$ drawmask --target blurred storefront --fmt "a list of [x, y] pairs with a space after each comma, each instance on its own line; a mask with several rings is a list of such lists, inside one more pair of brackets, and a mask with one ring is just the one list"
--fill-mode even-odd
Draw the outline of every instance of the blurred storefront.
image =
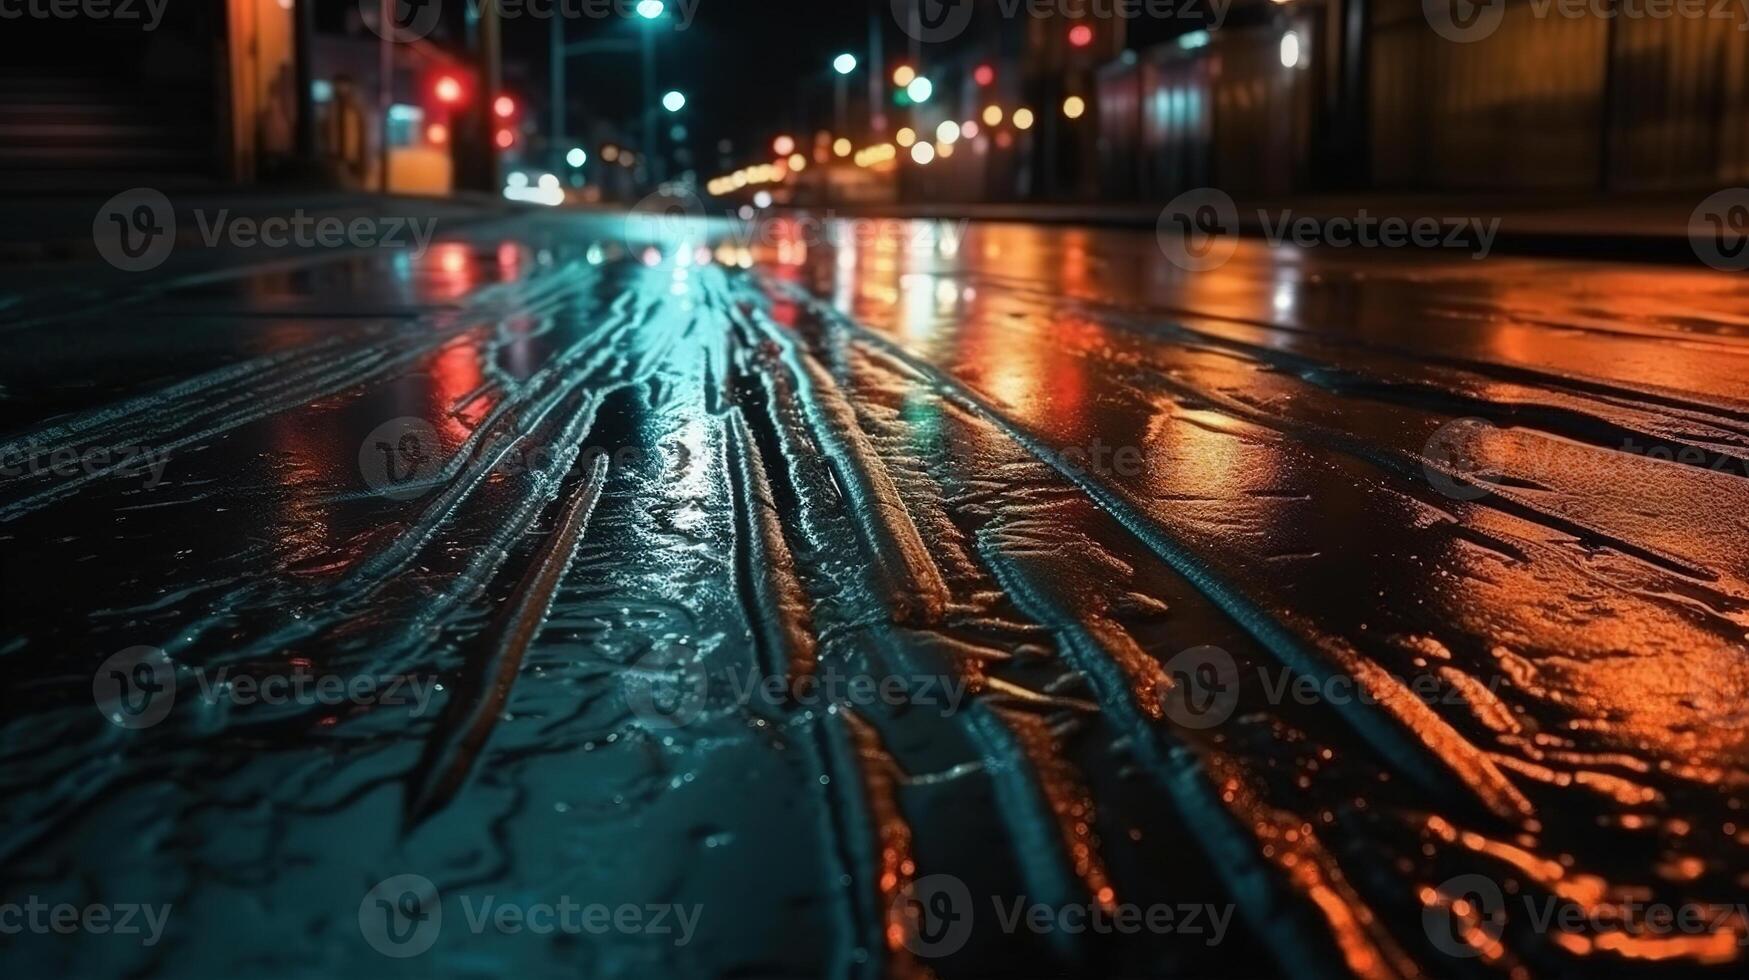
[[[494, 161], [517, 151], [525, 139], [521, 106], [488, 117], [501, 96], [470, 53], [479, 50], [483, 18], [457, 4], [429, 37], [396, 36], [387, 44], [375, 20], [380, 8], [355, 0], [210, 0], [199, 3], [114, 6], [108, 16], [9, 18], [0, 37], [0, 178], [13, 190], [100, 190], [132, 186], [183, 187], [287, 181], [301, 185], [443, 194], [456, 184], [452, 162], [465, 149], [474, 160]], [[434, 86], [441, 78], [455, 79], [455, 98], [445, 100]]]
[[1423, 0], [1290, 0], [1284, 3], [1236, 3], [1220, 29], [1189, 31], [1113, 61], [1098, 71], [1101, 187], [1117, 198], [1155, 199], [1208, 183], [1256, 196], [1343, 189], [1524, 192], [1686, 189], [1740, 180], [1749, 174], [1749, 33], [1742, 18], [1564, 16], [1559, 6], [1507, 0], [1497, 27], [1460, 42], [1435, 31]]
[[1561, 16], [1557, 7], [1510, 1], [1498, 26], [1478, 41], [1452, 42], [1429, 29], [1421, 0], [1375, 0], [1372, 72], [1373, 178], [1381, 186], [1427, 189], [1468, 188], [1525, 190], [1682, 189], [1741, 179], [1749, 170], [1749, 32], [1741, 9], [1732, 17]]
[[228, 179], [248, 164], [231, 151], [245, 138], [243, 119], [265, 106], [266, 91], [257, 92], [245, 104], [234, 104], [229, 32], [235, 8], [253, 7], [258, 0], [232, 0], [228, 3], [164, 4], [151, 15], [140, 5], [114, 10], [106, 18], [9, 17], [0, 31], [0, 182], [14, 190], [106, 188], [126, 179], [168, 186]]
[[312, 104], [318, 165], [327, 182], [347, 189], [380, 189], [408, 193], [447, 194], [453, 187], [449, 150], [460, 108], [474, 100], [479, 86], [470, 67], [441, 47], [423, 38], [409, 38], [390, 47], [386, 90], [383, 81], [385, 47], [381, 38], [354, 9], [322, 10], [311, 27]]

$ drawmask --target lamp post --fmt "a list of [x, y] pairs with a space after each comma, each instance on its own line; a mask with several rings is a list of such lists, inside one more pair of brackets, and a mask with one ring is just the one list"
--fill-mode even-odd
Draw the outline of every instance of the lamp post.
[[552, 117], [549, 144], [553, 154], [557, 154], [565, 142], [566, 120], [566, 52], [564, 34], [564, 18], [555, 10], [551, 19], [549, 43], [551, 104], [550, 108]]
[[[642, 61], [643, 130], [648, 152], [654, 160], [653, 172], [659, 180], [664, 176], [665, 167], [660, 135], [656, 130], [654, 99], [655, 80], [654, 57], [654, 38], [650, 26], [646, 24], [646, 29], [640, 32]], [[665, 14], [665, 3], [661, 0], [640, 0], [636, 8], [638, 15], [647, 21], [654, 22]]]
[[858, 63], [856, 57], [849, 53], [841, 53], [833, 61], [835, 92], [835, 114], [834, 131], [841, 136], [847, 134], [848, 96], [848, 87], [849, 75], [855, 71]]
[[640, 121], [645, 143], [643, 149], [646, 156], [655, 160], [658, 168], [663, 167], [659, 133], [655, 124], [655, 23], [666, 15], [665, 0], [639, 0], [634, 9], [637, 16], [643, 23], [639, 25], [639, 37], [635, 40], [622, 38], [573, 43], [564, 42], [559, 16], [554, 16], [554, 26], [551, 38], [551, 60], [552, 100], [554, 104], [554, 146], [560, 145], [565, 123], [563, 115], [565, 76], [565, 61], [570, 57], [606, 53], [639, 53], [641, 60], [642, 105]]
[[380, 172], [378, 191], [387, 194], [390, 190], [390, 111], [393, 101], [394, 38], [395, 34], [394, 5], [392, 0], [381, 0], [378, 13], [379, 19], [381, 42], [379, 46], [379, 164]]

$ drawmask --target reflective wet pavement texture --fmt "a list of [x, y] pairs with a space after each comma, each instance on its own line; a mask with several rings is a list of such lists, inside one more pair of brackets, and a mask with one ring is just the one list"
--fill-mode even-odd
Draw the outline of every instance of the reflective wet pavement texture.
[[[1676, 269], [1384, 252], [1308, 253], [1247, 243], [1218, 270], [1179, 271], [1146, 233], [945, 222], [705, 224], [546, 212], [443, 229], [431, 250], [318, 253], [80, 295], [59, 277], [0, 330], [0, 550], [4, 574], [1, 902], [170, 906], [156, 942], [89, 929], [0, 935], [12, 976], [1413, 976], [1742, 975], [1749, 895], [1749, 297], [1738, 278]], [[531, 910], [569, 903], [613, 914], [542, 929]]]

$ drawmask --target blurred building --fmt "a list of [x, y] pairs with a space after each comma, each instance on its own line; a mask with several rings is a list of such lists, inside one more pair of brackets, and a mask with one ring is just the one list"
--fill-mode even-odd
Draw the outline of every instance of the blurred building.
[[[406, 37], [385, 49], [375, 8], [355, 4], [315, 4], [306, 35], [309, 39], [314, 166], [327, 184], [348, 189], [383, 189], [406, 193], [444, 194], [453, 190], [452, 147], [457, 139], [466, 139], [482, 96], [478, 75], [457, 44], [446, 45], [444, 36]], [[505, 119], [506, 128], [512, 128], [515, 119]]]
[[[969, 28], [947, 43], [902, 45], [881, 64], [880, 127], [867, 128], [853, 111], [854, 152], [773, 189], [778, 201], [1163, 201], [1186, 189], [1213, 185], [1253, 199], [1325, 192], [1419, 192], [1562, 193], [1582, 198], [1623, 191], [1685, 191], [1749, 178], [1749, 12], [1712, 4], [1704, 16], [1602, 15], [1590, 6], [1507, 0], [1494, 5], [1457, 3], [1446, 21], [1439, 4], [1415, 0], [1235, 0], [1216, 22], [1214, 4], [1185, 1], [1173, 17], [1099, 18], [1004, 16], [999, 4], [981, 5]], [[906, 99], [895, 69], [929, 78], [933, 92], [919, 104]], [[797, 125], [829, 127], [829, 118], [818, 112]]]
[[[184, 3], [110, 5], [110, 15], [9, 17], [0, 36], [0, 176], [9, 188], [100, 189], [139, 185], [174, 187], [290, 180], [306, 185], [443, 193], [456, 184], [456, 163], [471, 164], [473, 185], [494, 187], [496, 162], [525, 144], [522, 109], [493, 113], [498, 101], [496, 62], [479, 53], [494, 50], [490, 21], [476, 4], [445, 4], [437, 24], [422, 26], [418, 36], [390, 30], [397, 43], [385, 43], [377, 19], [384, 6], [357, 0], [206, 0]], [[453, 78], [456, 98], [443, 98], [436, 84]]]
[[1237, 1], [1218, 30], [1191, 29], [1103, 66], [1099, 73], [1101, 185], [1114, 196], [1153, 199], [1206, 183], [1254, 195], [1355, 188], [1431, 191], [1576, 192], [1688, 189], [1742, 180], [1749, 172], [1749, 27], [1744, 18], [1563, 17], [1555, 6], [1508, 0], [1498, 25], [1460, 42], [1435, 32], [1422, 0]]
[[252, 176], [262, 153], [291, 143], [295, 96], [290, 77], [288, 36], [256, 21], [262, 10], [285, 17], [275, 0], [232, 0], [221, 2], [164, 4], [155, 23], [146, 21], [142, 3], [133, 5], [133, 15], [104, 18], [22, 17], [7, 19], [0, 34], [0, 180], [13, 189], [107, 186], [126, 179], [166, 186]]

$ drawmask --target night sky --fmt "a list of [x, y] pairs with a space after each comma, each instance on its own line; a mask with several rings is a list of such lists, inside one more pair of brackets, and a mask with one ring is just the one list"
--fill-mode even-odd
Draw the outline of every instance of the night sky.
[[[861, 0], [683, 0], [694, 7], [694, 19], [686, 30], [663, 29], [658, 36], [657, 92], [678, 87], [690, 100], [680, 119], [687, 125], [702, 176], [713, 170], [717, 140], [733, 139], [737, 160], [749, 154], [748, 137], [761, 140], [793, 119], [799, 90], [811, 96], [814, 105], [829, 105], [832, 90], [831, 57], [847, 49], [866, 62], [869, 7]], [[573, 127], [592, 117], [631, 121], [639, 110], [639, 60], [634, 54], [571, 59], [568, 84], [574, 100]], [[519, 77], [511, 62], [521, 62], [521, 75], [544, 87], [546, 78], [548, 21], [526, 18], [507, 21], [505, 32], [507, 78]], [[567, 37], [573, 41], [629, 34], [634, 25], [617, 19], [601, 21], [578, 17], [568, 24]], [[888, 35], [885, 52], [895, 51], [897, 29], [886, 15], [877, 21]], [[860, 92], [868, 80], [861, 67], [852, 77], [853, 92]]]

